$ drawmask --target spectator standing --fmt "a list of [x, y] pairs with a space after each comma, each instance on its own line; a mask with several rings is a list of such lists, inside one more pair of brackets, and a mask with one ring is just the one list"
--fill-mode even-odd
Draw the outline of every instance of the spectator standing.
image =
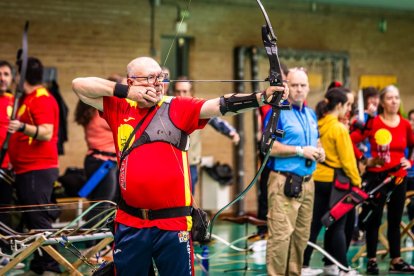
[[[334, 195], [342, 192], [335, 187], [335, 176], [339, 174], [347, 176], [350, 180], [349, 185], [346, 189], [350, 190], [350, 184], [357, 186], [361, 186], [361, 179], [358, 171], [356, 159], [353, 150], [352, 142], [347, 128], [339, 119], [345, 117], [352, 107], [354, 98], [352, 93], [348, 89], [341, 87], [329, 89], [325, 95], [324, 99], [318, 103], [316, 110], [321, 143], [326, 153], [326, 159], [324, 163], [317, 164], [316, 170], [313, 176], [315, 181], [315, 196], [311, 228], [310, 241], [315, 243], [320, 231], [322, 227], [321, 218], [338, 202], [332, 202], [331, 198], [336, 199], [339, 197]], [[347, 254], [348, 246], [346, 235], [346, 225], [349, 213], [337, 221], [330, 227], [326, 231], [324, 237], [324, 249], [347, 268], [348, 265], [346, 254]], [[309, 245], [305, 251], [302, 276], [319, 275], [322, 271], [313, 269], [309, 267], [311, 255], [313, 250]], [[357, 275], [356, 271], [352, 270], [348, 272], [343, 271], [339, 271], [338, 267], [325, 258], [325, 264], [324, 273], [328, 275]]]
[[[9, 150], [10, 159], [16, 175], [15, 180], [15, 186], [19, 203], [23, 205], [43, 205], [52, 203], [53, 186], [58, 177], [58, 151], [57, 147], [59, 120], [59, 110], [55, 99], [42, 84], [43, 66], [40, 60], [34, 57], [28, 57], [26, 77], [24, 84], [24, 94], [20, 101], [16, 119], [10, 121], [8, 131], [14, 134], [10, 137]], [[27, 275], [41, 274], [53, 275], [60, 272], [59, 264], [45, 252], [40, 253], [37, 249], [30, 264], [30, 270]], [[51, 229], [52, 220], [56, 219], [55, 214], [39, 207], [37, 212], [23, 213], [23, 221], [28, 229]], [[18, 73], [16, 77], [16, 83], [20, 79], [21, 60], [18, 64]]]
[[[6, 138], [10, 117], [12, 113], [13, 103], [13, 97], [11, 93], [10, 93], [13, 80], [12, 72], [12, 68], [11, 64], [6, 61], [2, 60], [0, 62], [0, 145], [4, 145], [3, 144]], [[0, 177], [0, 207], [7, 207], [11, 205], [13, 201], [13, 183], [9, 183], [4, 177]], [[5, 174], [10, 175], [11, 169], [8, 153], [6, 151], [3, 161], [1, 165], [1, 169]], [[2, 222], [11, 228], [11, 217], [10, 213], [4, 212], [0, 212], [0, 222]]]
[[[393, 181], [382, 188], [368, 221], [365, 223], [366, 233], [367, 256], [368, 260], [367, 269], [367, 274], [377, 275], [379, 272], [376, 256], [378, 237], [378, 231], [381, 224], [384, 206], [387, 204], [387, 217], [388, 225], [387, 236], [389, 244], [390, 255], [391, 261], [389, 269], [389, 273], [414, 273], [414, 267], [407, 263], [401, 258], [400, 243], [400, 226], [405, 202], [407, 169], [411, 168], [412, 162], [405, 158], [404, 154], [407, 147], [413, 148], [414, 144], [414, 135], [410, 123], [399, 114], [400, 105], [401, 103], [399, 90], [396, 86], [391, 85], [384, 88], [380, 93], [380, 103], [377, 116], [368, 122], [365, 131], [355, 130], [351, 135], [357, 159], [363, 162], [367, 161], [366, 173], [363, 180], [367, 182], [367, 191], [372, 190], [386, 178], [390, 175], [395, 177]], [[371, 157], [367, 159], [363, 154], [355, 145], [368, 138], [371, 145]], [[360, 221], [364, 221], [362, 213], [368, 213], [365, 212], [370, 205], [364, 205], [363, 210], [360, 217]]]
[[303, 255], [310, 233], [314, 195], [314, 185], [312, 174], [316, 167], [316, 162], [323, 162], [325, 158], [325, 153], [318, 143], [317, 119], [314, 111], [304, 104], [309, 92], [309, 83], [306, 71], [302, 68], [291, 68], [288, 73], [287, 78], [289, 89], [289, 101], [292, 105], [292, 110], [280, 112], [278, 129], [284, 130], [284, 137], [276, 139], [271, 153], [274, 161], [268, 163], [271, 169], [268, 187], [268, 212], [267, 216], [269, 236], [267, 243], [266, 260], [268, 275], [300, 275], [303, 261]]

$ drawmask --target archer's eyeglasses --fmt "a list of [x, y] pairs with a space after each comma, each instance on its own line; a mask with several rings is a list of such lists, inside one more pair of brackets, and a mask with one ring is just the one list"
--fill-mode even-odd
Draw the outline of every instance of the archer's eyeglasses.
[[136, 79], [146, 79], [149, 85], [150, 84], [155, 84], [157, 82], [163, 82], [163, 81], [168, 79], [168, 73], [162, 73], [157, 76], [158, 75], [149, 75], [145, 77], [141, 76], [130, 76], [127, 78]]

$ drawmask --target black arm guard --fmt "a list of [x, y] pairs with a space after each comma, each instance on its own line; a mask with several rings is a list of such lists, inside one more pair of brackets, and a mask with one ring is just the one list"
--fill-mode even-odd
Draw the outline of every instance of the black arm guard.
[[227, 98], [223, 96], [220, 97], [220, 111], [222, 115], [224, 115], [228, 112], [238, 113], [239, 110], [241, 110], [254, 107], [259, 107], [259, 102], [258, 104], [256, 93], [252, 93], [252, 94], [245, 96], [241, 96], [239, 97], [234, 94], [228, 98]]

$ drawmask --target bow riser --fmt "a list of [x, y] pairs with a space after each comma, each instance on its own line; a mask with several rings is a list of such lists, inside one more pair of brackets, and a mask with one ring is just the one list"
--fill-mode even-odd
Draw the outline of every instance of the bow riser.
[[[277, 136], [283, 136], [283, 131], [277, 129], [277, 125], [279, 118], [281, 109], [290, 109], [290, 106], [281, 104], [283, 93], [281, 92], [275, 92], [269, 101], [265, 101], [272, 106], [272, 115], [270, 120], [262, 137], [261, 148], [265, 156], [263, 161], [258, 171], [248, 186], [233, 200], [227, 204], [216, 213], [211, 220], [209, 232], [210, 232], [210, 239], [213, 230], [213, 226], [216, 219], [224, 210], [243, 198], [245, 195], [256, 183], [266, 165], [268, 159], [274, 142]], [[256, 0], [264, 16], [267, 25], [262, 26], [262, 39], [269, 61], [270, 68], [268, 80], [271, 86], [283, 86], [283, 82], [277, 48], [276, 44], [277, 40], [267, 14], [260, 0]]]

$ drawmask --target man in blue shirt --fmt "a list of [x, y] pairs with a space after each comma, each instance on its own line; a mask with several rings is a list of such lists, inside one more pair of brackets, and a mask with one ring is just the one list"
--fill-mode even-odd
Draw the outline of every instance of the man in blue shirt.
[[316, 167], [316, 162], [323, 162], [325, 158], [325, 152], [319, 145], [316, 113], [304, 104], [309, 91], [309, 83], [306, 71], [302, 68], [294, 68], [289, 70], [287, 77], [288, 85], [290, 90], [289, 101], [292, 105], [292, 110], [281, 112], [278, 127], [284, 131], [284, 137], [276, 139], [271, 153], [273, 161], [268, 163], [271, 169], [268, 187], [268, 222], [269, 234], [266, 258], [268, 275], [301, 275], [301, 270], [303, 259], [303, 255], [310, 233], [310, 227], [312, 218], [314, 195], [314, 185], [312, 174]]

